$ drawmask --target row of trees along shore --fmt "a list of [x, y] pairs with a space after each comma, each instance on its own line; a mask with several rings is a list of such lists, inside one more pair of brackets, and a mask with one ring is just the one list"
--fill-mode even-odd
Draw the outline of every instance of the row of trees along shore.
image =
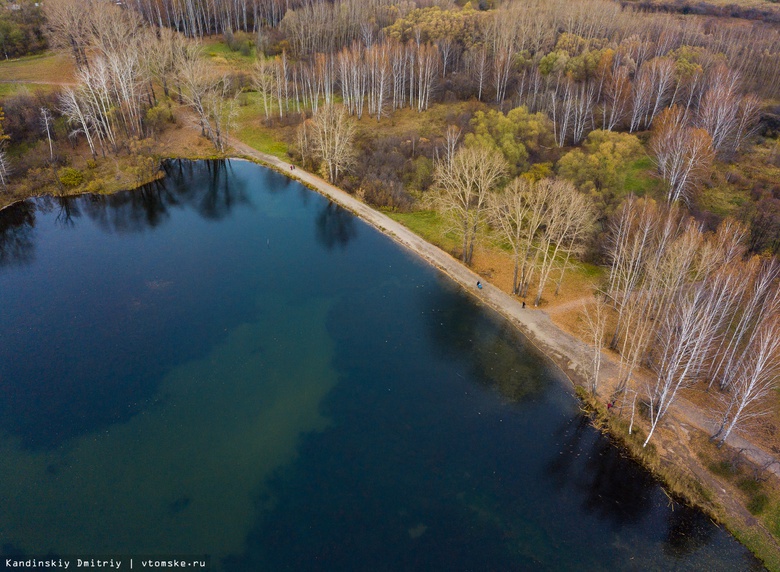
[[[594, 346], [591, 390], [596, 393], [602, 350], [606, 345], [620, 354], [620, 377], [616, 396], [632, 398], [632, 426], [637, 396], [645, 395], [650, 425], [645, 446], [681, 390], [698, 383], [715, 393], [721, 405], [709, 414], [720, 419], [712, 438], [722, 444], [735, 429], [751, 419], [767, 414], [777, 404], [771, 399], [780, 373], [780, 265], [776, 259], [749, 254], [745, 247], [747, 228], [731, 219], [724, 220], [714, 232], [704, 232], [700, 224], [684, 213], [678, 203], [656, 204], [653, 200], [630, 197], [610, 220], [607, 249], [610, 266], [609, 280], [594, 302], [585, 306], [585, 321]], [[651, 374], [638, 371], [644, 366]]]
[[[103, 0], [48, 0], [44, 5], [50, 43], [71, 53], [77, 67], [77, 85], [63, 89], [55, 105], [41, 105], [40, 113], [47, 130], [61, 115], [96, 157], [126, 152], [137, 141], [156, 134], [172, 119], [171, 102], [188, 105], [214, 149], [225, 151], [243, 90], [255, 90], [264, 121], [297, 125], [294, 148], [301, 161], [336, 183], [356, 168], [356, 122], [366, 115], [380, 122], [404, 107], [424, 113], [434, 103], [473, 99], [495, 106], [447, 129], [430, 147], [433, 166], [423, 203], [436, 207], [460, 239], [463, 261], [471, 264], [478, 236], [489, 231], [512, 250], [514, 292], [539, 304], [548, 290], [559, 291], [564, 275], [585, 252], [605, 251], [610, 277], [584, 315], [594, 347], [591, 390], [597, 392], [601, 349], [608, 346], [620, 354], [620, 395], [626, 402], [647, 404], [648, 442], [681, 389], [702, 382], [723, 400], [716, 438], [722, 442], [767, 403], [780, 368], [777, 263], [746, 249], [747, 227], [728, 218], [712, 233], [685, 213], [714, 163], [734, 161], [757, 129], [763, 99], [780, 95], [780, 35], [775, 27], [758, 22], [719, 22], [640, 12], [608, 0], [507, 1], [489, 9], [475, 3], [373, 0], [130, 0], [121, 7]], [[564, 175], [604, 153], [634, 155], [644, 148], [634, 134], [641, 131], [666, 193], [662, 204], [631, 196], [612, 214]], [[241, 31], [252, 34], [253, 46], [238, 46], [259, 54], [250, 74], [220, 72], [203, 57], [199, 39], [219, 33], [232, 45]], [[537, 162], [541, 156], [562, 157], [556, 149], [582, 145], [559, 159], [559, 178]], [[597, 178], [590, 177], [580, 186], [599, 189]]]

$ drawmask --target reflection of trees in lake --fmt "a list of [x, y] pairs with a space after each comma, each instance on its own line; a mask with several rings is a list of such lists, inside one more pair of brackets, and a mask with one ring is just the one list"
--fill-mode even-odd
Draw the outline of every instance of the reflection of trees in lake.
[[496, 320], [486, 312], [476, 311], [472, 301], [443, 282], [439, 287], [433, 288], [425, 302], [427, 308], [428, 324], [435, 346], [448, 360], [465, 360], [474, 379], [483, 384], [498, 389], [508, 400], [517, 401], [541, 395], [548, 382], [549, 377], [544, 360], [533, 352], [524, 351], [528, 343], [508, 322]]
[[619, 527], [638, 522], [652, 510], [652, 493], [657, 484], [650, 474], [622, 454], [621, 450], [591, 427], [588, 419], [580, 415], [569, 420], [555, 433], [560, 443], [561, 452], [547, 467], [547, 473], [559, 490], [573, 488], [581, 494], [583, 509], [613, 523]]
[[56, 212], [55, 224], [65, 227], [74, 227], [80, 216], [85, 215], [107, 232], [138, 232], [161, 225], [170, 219], [170, 208], [191, 208], [207, 219], [218, 220], [228, 217], [236, 206], [250, 204], [245, 185], [239, 177], [229, 177], [230, 161], [173, 161], [166, 164], [167, 179], [156, 181], [135, 190], [108, 195], [88, 195], [76, 197], [45, 198], [18, 203], [0, 212], [0, 266], [26, 263], [32, 260], [34, 253], [35, 211]]
[[355, 217], [351, 213], [329, 201], [321, 210], [316, 219], [316, 234], [318, 241], [328, 249], [333, 249], [336, 245], [344, 249], [351, 240], [357, 236], [357, 228], [355, 222]]
[[30, 201], [24, 201], [13, 205], [0, 212], [0, 267], [18, 264], [27, 264], [33, 260], [35, 247], [34, 235], [36, 205]]
[[[229, 161], [205, 161], [196, 165], [206, 169], [208, 177], [208, 186], [205, 192], [198, 196], [192, 196], [193, 202], [196, 206], [199, 213], [205, 218], [216, 220], [220, 220], [227, 217], [235, 206], [249, 203], [248, 197], [245, 186], [240, 178], [228, 177], [229, 173], [232, 169]], [[193, 163], [188, 162], [192, 169]], [[190, 188], [195, 188], [192, 184]]]
[[83, 206], [85, 214], [107, 232], [137, 232], [158, 226], [170, 219], [170, 208], [192, 208], [204, 218], [215, 220], [226, 218], [237, 205], [244, 205], [250, 203], [245, 187], [239, 178], [229, 178], [229, 161], [205, 161], [193, 162], [176, 160], [166, 164], [165, 169], [168, 176], [160, 181], [156, 181], [135, 190], [108, 195], [91, 195], [87, 197], [64, 200], [76, 201]]
[[154, 182], [134, 191], [124, 192], [108, 196], [98, 195], [91, 195], [82, 199], [82, 203], [85, 214], [102, 229], [108, 232], [137, 232], [158, 226], [169, 218], [169, 207], [178, 203], [176, 196], [167, 189], [164, 183]]
[[60, 226], [70, 228], [75, 226], [75, 219], [80, 218], [81, 214], [78, 202], [66, 197], [59, 197], [55, 199], [56, 203], [52, 208], [57, 210], [57, 214], [55, 218], [55, 223]]

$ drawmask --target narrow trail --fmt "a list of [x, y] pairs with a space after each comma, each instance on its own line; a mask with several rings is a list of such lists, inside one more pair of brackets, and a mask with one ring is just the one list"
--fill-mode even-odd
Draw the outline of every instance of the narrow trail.
[[592, 295], [587, 295], [569, 301], [546, 308], [544, 311], [552, 315], [563, 313], [572, 310], [582, 308], [583, 304], [593, 300], [594, 299]]
[[[482, 303], [501, 314], [519, 328], [528, 339], [551, 359], [574, 384], [576, 378], [585, 382], [589, 376], [588, 369], [593, 349], [587, 344], [562, 330], [551, 321], [549, 314], [573, 309], [589, 298], [585, 297], [564, 303], [549, 311], [521, 307], [522, 302], [491, 284], [444, 251], [421, 238], [406, 227], [361, 202], [351, 195], [313, 174], [298, 168], [291, 170], [291, 164], [276, 157], [259, 151], [231, 137], [230, 144], [237, 153], [265, 164], [308, 186], [361, 218], [425, 260], [457, 282]], [[712, 435], [715, 423], [688, 400], [678, 397], [671, 407], [665, 423], [669, 423], [671, 418]], [[754, 463], [780, 477], [780, 459], [737, 434], [732, 434], [726, 443], [741, 451], [743, 455]], [[619, 367], [614, 358], [603, 351], [600, 377], [608, 387], [610, 379], [617, 379]], [[477, 280], [482, 282], [483, 290], [476, 289]]]

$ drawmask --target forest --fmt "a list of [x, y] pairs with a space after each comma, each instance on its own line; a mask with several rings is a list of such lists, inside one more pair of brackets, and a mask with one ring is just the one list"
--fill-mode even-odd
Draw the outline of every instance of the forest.
[[[780, 105], [780, 7], [768, 1], [757, 6], [594, 0], [463, 1], [437, 0], [130, 0], [119, 4], [102, 0], [3, 1], [0, 11], [0, 38], [6, 59], [25, 56], [33, 67], [55, 49], [68, 64], [49, 84], [26, 80], [1, 92], [0, 198], [6, 203], [41, 193], [105, 192], [154, 179], [164, 158], [188, 154], [178, 149], [191, 123], [201, 137], [188, 150], [192, 156], [229, 156], [235, 139], [314, 172], [442, 246], [489, 279], [493, 272], [506, 277], [501, 286], [533, 307], [550, 307], [581, 293], [560, 325], [589, 342], [593, 349], [587, 386], [600, 404], [616, 405], [643, 447], [650, 446], [674, 404], [686, 395], [715, 426], [708, 455], [723, 459], [721, 446], [736, 433], [777, 455], [780, 375]], [[736, 492], [776, 538], [780, 538], [780, 496], [766, 466], [755, 469], [755, 485]], [[604, 351], [619, 363], [619, 377], [604, 385], [600, 373]], [[731, 458], [711, 463], [741, 483], [740, 463]]]

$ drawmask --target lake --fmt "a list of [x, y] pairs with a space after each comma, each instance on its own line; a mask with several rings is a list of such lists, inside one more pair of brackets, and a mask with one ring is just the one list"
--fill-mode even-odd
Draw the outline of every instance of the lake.
[[701, 513], [671, 501], [654, 479], [588, 424], [562, 375], [506, 322], [449, 279], [343, 209], [280, 174], [247, 162], [169, 162], [165, 180], [135, 191], [106, 196], [36, 199], [0, 212], [0, 539], [3, 555], [210, 555], [214, 570], [733, 570], [762, 569], [748, 551]]

